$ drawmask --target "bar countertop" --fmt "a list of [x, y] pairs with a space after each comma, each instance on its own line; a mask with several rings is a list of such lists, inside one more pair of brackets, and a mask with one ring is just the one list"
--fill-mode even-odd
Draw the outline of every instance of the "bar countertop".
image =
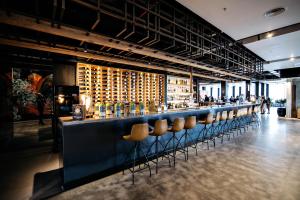
[[[169, 125], [178, 117], [185, 118], [189, 116], [196, 116], [197, 119], [202, 119], [209, 113], [213, 113], [238, 109], [239, 108], [244, 108], [253, 106], [258, 104], [241, 104], [239, 105], [232, 105], [216, 106], [171, 110], [159, 113], [147, 113], [143, 115], [138, 114], [118, 117], [112, 116], [97, 119], [93, 118], [82, 120], [73, 120], [72, 117], [61, 117], [58, 126], [58, 130], [61, 140], [60, 163], [63, 170], [63, 181], [65, 186], [85, 178], [110, 171], [123, 169], [127, 167], [124, 163], [133, 144], [122, 139], [124, 134], [129, 134], [133, 125], [139, 123], [147, 123], [151, 126], [154, 126], [155, 122], [160, 119], [166, 119]], [[189, 132], [191, 142], [196, 139], [204, 126], [198, 123], [195, 128]], [[144, 148], [148, 148], [151, 143], [153, 142], [154, 138], [149, 136], [144, 140]], [[165, 134], [159, 138], [159, 139], [163, 145], [171, 136], [171, 134]], [[154, 149], [148, 150], [149, 158], [154, 155]], [[184, 132], [184, 131], [176, 133], [179, 139]], [[172, 148], [171, 145], [168, 149]]]
[[125, 115], [123, 114], [119, 116], [111, 115], [105, 117], [91, 118], [87, 118], [83, 120], [73, 120], [72, 116], [65, 117], [61, 117], [59, 118], [60, 122], [63, 126], [75, 125], [92, 123], [97, 122], [104, 122], [120, 120], [131, 119], [143, 117], [151, 117], [168, 114], [174, 114], [185, 113], [195, 111], [208, 111], [229, 108], [227, 109], [237, 108], [254, 105], [258, 105], [257, 104], [247, 103], [243, 104], [238, 104], [240, 105], [232, 104], [224, 105], [204, 106], [196, 108], [188, 108], [170, 109], [166, 111], [162, 112], [147, 112], [143, 114], [129, 114]]

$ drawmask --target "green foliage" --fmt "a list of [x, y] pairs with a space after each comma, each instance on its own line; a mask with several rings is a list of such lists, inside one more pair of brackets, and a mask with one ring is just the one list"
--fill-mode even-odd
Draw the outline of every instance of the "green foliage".
[[14, 105], [15, 105], [13, 110], [14, 120], [19, 120], [21, 119], [20, 112], [25, 108], [28, 103], [35, 103], [36, 101], [36, 95], [33, 90], [30, 83], [28, 81], [20, 79], [13, 79], [12, 84], [12, 96], [14, 101], [15, 101]]

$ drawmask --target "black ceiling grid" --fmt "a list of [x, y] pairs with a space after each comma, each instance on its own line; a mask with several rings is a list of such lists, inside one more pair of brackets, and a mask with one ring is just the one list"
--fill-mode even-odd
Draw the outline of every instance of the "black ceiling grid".
[[[37, 23], [42, 19], [52, 20], [52, 27], [59, 28], [60, 25], [66, 25], [86, 30], [95, 33], [115, 38], [168, 53], [188, 61], [253, 79], [258, 79], [262, 77], [263, 67], [264, 60], [224, 33], [174, 0], [88, 0], [29, 0], [25, 1], [11, 0], [4, 0], [1, 6], [7, 13], [14, 12], [19, 13], [36, 18]], [[124, 51], [71, 39], [23, 29], [16, 31], [17, 28], [13, 28], [1, 25], [1, 37], [29, 41], [33, 41], [50, 45], [63, 46], [70, 49], [87, 50], [95, 54], [104, 55], [132, 60], [189, 71], [189, 67], [187, 66], [130, 52]], [[224, 75], [206, 70], [195, 68], [192, 71], [202, 74], [232, 80], [240, 80], [238, 78], [231, 76]], [[95, 60], [89, 59], [88, 62], [96, 62]]]

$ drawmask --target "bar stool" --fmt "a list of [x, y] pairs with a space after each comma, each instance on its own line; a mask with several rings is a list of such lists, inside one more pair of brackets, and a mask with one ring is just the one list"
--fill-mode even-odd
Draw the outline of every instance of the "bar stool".
[[[167, 133], [168, 129], [168, 127], [167, 120], [165, 119], [162, 120], [156, 120], [155, 123], [153, 131], [152, 131], [149, 133], [150, 135], [155, 137], [155, 138], [154, 142], [150, 145], [148, 152], [152, 150], [153, 145], [155, 145], [155, 155], [156, 159], [154, 162], [153, 160], [151, 161], [155, 163], [156, 167], [156, 173], [158, 173], [158, 159], [160, 155], [165, 156], [165, 152], [163, 150], [160, 154], [158, 151], [159, 144], [164, 150], [164, 146], [162, 143], [159, 139], [160, 136], [162, 136]], [[171, 168], [171, 163], [168, 155], [169, 163], [169, 164]], [[147, 154], [148, 156], [148, 153]]]
[[190, 135], [188, 131], [193, 129], [196, 125], [196, 116], [190, 116], [185, 119], [184, 127], [185, 131], [185, 132], [179, 139], [178, 145], [179, 144], [180, 144], [182, 139], [184, 138], [184, 151], [186, 154], [186, 160], [188, 160], [188, 150], [189, 144], [187, 143], [188, 137], [192, 142], [192, 137]]
[[246, 130], [246, 124], [247, 126], [246, 122], [247, 112], [247, 108], [243, 108], [242, 107], [240, 116], [238, 120], [239, 120], [239, 125], [240, 129], [243, 129], [245, 134]]
[[224, 135], [227, 135], [228, 139], [229, 142], [230, 138], [230, 134], [233, 127], [234, 114], [234, 110], [230, 110], [228, 113], [227, 119], [225, 124], [225, 128]]
[[[208, 113], [208, 115], [207, 115], [205, 120], [200, 120], [199, 119], [198, 124], [204, 125], [204, 127], [199, 133], [198, 138], [198, 142], [207, 143], [207, 148], [209, 151], [209, 141], [207, 135], [212, 128], [212, 127], [211, 125], [208, 129], [207, 127], [212, 124], [214, 120], [213, 118], [213, 114], [212, 113]], [[202, 137], [201, 137], [201, 133], [202, 133]], [[201, 138], [200, 140], [200, 136]]]
[[220, 117], [220, 135], [219, 133], [218, 138], [221, 138], [221, 144], [223, 143], [223, 139], [225, 134], [225, 129], [228, 115], [227, 111], [222, 111], [222, 113]]
[[[147, 161], [143, 164], [149, 169], [150, 176], [151, 178], [151, 171], [147, 155], [145, 153], [141, 147], [140, 149], [140, 146], [143, 140], [148, 137], [149, 133], [149, 128], [148, 123], [145, 123], [141, 124], [134, 124], [131, 129], [131, 133], [129, 135], [125, 135], [124, 134], [123, 139], [127, 141], [134, 142], [134, 146], [132, 150], [130, 151], [128, 155], [131, 157], [132, 152], [133, 150], [134, 155], [133, 156], [132, 170], [130, 167], [129, 169], [132, 174], [132, 182], [134, 185], [134, 176], [135, 172], [145, 169], [146, 167], [135, 170], [137, 151], [139, 154], [140, 150], [143, 154], [143, 156], [146, 160]], [[125, 163], [126, 165], [127, 160], [126, 158]], [[124, 175], [124, 171], [123, 169], [123, 173]]]
[[212, 129], [211, 133], [208, 138], [209, 138], [209, 140], [213, 142], [215, 148], [215, 140], [218, 136], [220, 133], [220, 112], [218, 112], [217, 111], [216, 116], [213, 121], [211, 127], [212, 125]]
[[235, 114], [233, 115], [233, 119], [231, 123], [232, 125], [231, 130], [233, 134], [233, 138], [235, 136], [234, 131], [236, 130], [237, 132], [236, 133], [238, 136], [238, 131], [242, 132], [241, 131], [239, 128], [240, 125], [239, 120], [239, 119], [241, 115], [241, 109], [237, 109], [236, 111], [235, 109]]
[[[167, 130], [171, 132], [172, 132], [172, 136], [168, 141], [165, 146], [164, 151], [165, 153], [166, 151], [166, 149], [169, 145], [171, 141], [173, 142], [172, 149], [173, 155], [170, 154], [168, 155], [173, 157], [173, 163], [175, 168], [176, 160], [176, 153], [178, 146], [180, 146], [182, 150], [183, 149], [182, 145], [179, 142], [178, 138], [176, 137], [176, 133], [183, 130], [185, 122], [184, 118], [176, 118], [173, 123], [172, 127]], [[186, 156], [184, 151], [185, 159], [186, 161]], [[177, 141], [177, 143], [174, 142]]]
[[261, 123], [259, 118], [258, 115], [259, 110], [259, 106], [255, 106], [252, 113], [252, 119], [254, 123], [255, 123], [257, 127], [259, 127]]

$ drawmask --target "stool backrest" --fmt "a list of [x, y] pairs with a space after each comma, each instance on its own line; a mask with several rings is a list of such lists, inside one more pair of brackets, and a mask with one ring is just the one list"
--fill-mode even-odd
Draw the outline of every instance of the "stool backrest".
[[247, 115], [251, 115], [252, 113], [252, 107], [248, 107], [247, 114]]
[[206, 120], [206, 124], [210, 124], [213, 123], [213, 114], [211, 113], [210, 112], [207, 116], [205, 122]]
[[256, 105], [253, 110], [254, 113], [257, 113], [258, 111], [258, 107]]
[[230, 112], [229, 110], [228, 119], [228, 120], [232, 120], [234, 115], [234, 111], [232, 109]]
[[245, 116], [247, 113], [247, 108], [243, 108], [242, 111], [242, 116]]
[[220, 112], [217, 112], [216, 116], [215, 121], [216, 122], [220, 121]]
[[190, 116], [186, 118], [184, 126], [185, 129], [191, 129], [195, 127], [196, 125], [196, 116]]
[[161, 120], [156, 120], [155, 122], [153, 134], [156, 135], [162, 135], [166, 133], [168, 129], [168, 127], [167, 120], [165, 119]]
[[142, 124], [134, 124], [131, 129], [131, 134], [130, 136], [131, 140], [138, 141], [144, 140], [149, 134], [149, 128], [148, 123], [144, 123]]
[[172, 130], [176, 132], [181, 131], [184, 127], [185, 122], [184, 118], [176, 118], [174, 121], [172, 128]]
[[224, 121], [226, 120], [228, 115], [227, 111], [222, 111], [221, 120]]
[[241, 115], [241, 109], [237, 109], [236, 112], [236, 117], [240, 117]]

